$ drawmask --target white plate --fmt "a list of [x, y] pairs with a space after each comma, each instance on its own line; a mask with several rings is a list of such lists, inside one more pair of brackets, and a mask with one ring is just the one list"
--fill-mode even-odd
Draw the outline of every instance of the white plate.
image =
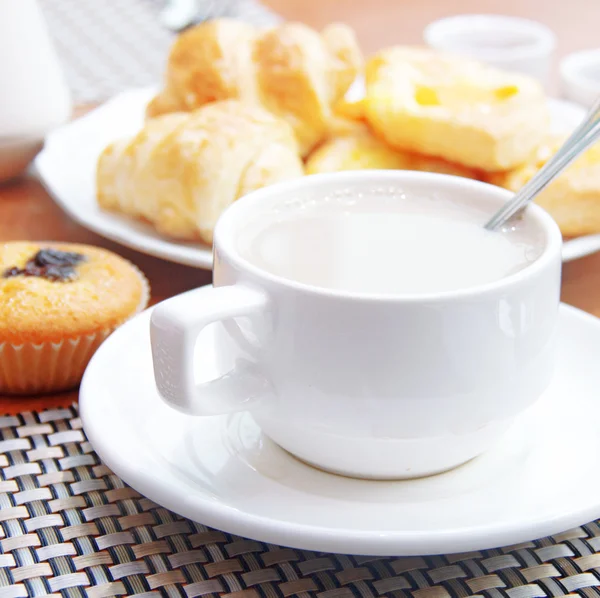
[[[102, 345], [88, 366], [80, 392], [80, 407], [86, 433], [96, 451], [111, 469], [147, 497], [186, 517], [226, 531], [262, 541], [304, 549], [344, 553], [379, 555], [439, 554], [492, 548], [531, 540], [581, 525], [600, 516], [600, 455], [600, 432], [594, 424], [600, 417], [598, 354], [600, 350], [600, 321], [572, 307], [561, 306], [556, 377], [548, 391], [509, 431], [501, 444], [488, 453], [451, 472], [418, 480], [399, 482], [362, 481], [328, 474], [304, 465], [263, 437], [248, 414], [199, 418], [185, 416], [167, 407], [157, 394], [153, 380], [149, 342], [149, 310], [123, 326]], [[204, 367], [199, 375], [205, 379], [215, 374], [211, 334], [201, 337], [198, 350]]]
[[[151, 226], [133, 220], [125, 216], [104, 212], [98, 207], [95, 197], [95, 169], [98, 156], [107, 144], [117, 138], [131, 136], [142, 126], [145, 107], [156, 91], [151, 88], [123, 92], [87, 115], [53, 131], [47, 138], [44, 149], [36, 158], [35, 165], [41, 181], [60, 206], [75, 220], [85, 227], [109, 239], [148, 254], [171, 261], [207, 269], [212, 268], [212, 253], [210, 248], [202, 244], [175, 242], [159, 236]], [[558, 131], [570, 131], [575, 127], [584, 114], [583, 109], [575, 104], [553, 98], [550, 102], [554, 129]], [[576, 243], [572, 241], [565, 243], [564, 254], [565, 262], [600, 250], [600, 234]], [[352, 94], [360, 93], [359, 87], [353, 87]]]

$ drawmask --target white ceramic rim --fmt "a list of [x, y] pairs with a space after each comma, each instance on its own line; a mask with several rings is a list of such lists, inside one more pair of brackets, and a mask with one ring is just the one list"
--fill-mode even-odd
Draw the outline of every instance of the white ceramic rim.
[[447, 43], [449, 33], [454, 37], [458, 34], [468, 36], [477, 28], [485, 29], [501, 33], [517, 33], [528, 37], [531, 41], [518, 47], [498, 48], [493, 48], [482, 46], [478, 48], [478, 54], [484, 59], [509, 59], [513, 60], [538, 58], [552, 53], [556, 46], [556, 36], [550, 28], [539, 22], [524, 18], [490, 14], [465, 14], [443, 18], [435, 21], [426, 26], [423, 33], [424, 40], [430, 46], [439, 50], [458, 51], [458, 47]]
[[585, 67], [597, 65], [600, 74], [600, 48], [596, 49], [586, 50], [569, 54], [561, 60], [559, 67], [560, 75], [563, 83], [570, 87], [577, 87], [584, 90], [600, 94], [600, 77], [596, 79], [591, 79], [584, 74]]
[[214, 234], [214, 246], [237, 270], [249, 272], [258, 279], [299, 292], [314, 294], [339, 300], [367, 300], [392, 303], [400, 302], [415, 303], [460, 300], [477, 297], [502, 290], [508, 291], [528, 278], [536, 275], [547, 268], [554, 261], [561, 262], [562, 236], [558, 226], [552, 217], [538, 205], [530, 204], [527, 208], [526, 217], [533, 219], [545, 234], [545, 246], [540, 256], [533, 262], [517, 272], [490, 283], [457, 290], [432, 293], [406, 294], [382, 294], [339, 291], [306, 284], [274, 275], [254, 265], [239, 254], [235, 245], [238, 214], [242, 215], [248, 211], [249, 207], [277, 196], [283, 197], [298, 190], [316, 189], [325, 184], [338, 183], [342, 187], [358, 182], [377, 185], [386, 184], [402, 185], [407, 183], [428, 184], [437, 192], [447, 189], [469, 189], [506, 201], [514, 195], [508, 191], [487, 183], [452, 175], [425, 172], [392, 170], [360, 170], [310, 175], [276, 184], [251, 192], [229, 206], [217, 222]]

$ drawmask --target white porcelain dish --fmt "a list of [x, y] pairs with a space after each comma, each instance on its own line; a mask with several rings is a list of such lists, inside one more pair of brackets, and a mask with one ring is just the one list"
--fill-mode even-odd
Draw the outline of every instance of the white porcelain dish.
[[561, 61], [559, 68], [561, 83], [561, 89], [563, 96], [569, 100], [576, 102], [584, 106], [589, 107], [600, 97], [600, 48], [573, 53], [568, 55]]
[[[117, 330], [99, 349], [86, 371], [80, 393], [80, 407], [86, 434], [103, 461], [129, 484], [154, 501], [186, 517], [226, 531], [262, 541], [304, 549], [344, 553], [378, 555], [407, 555], [451, 553], [493, 548], [532, 540], [579, 526], [600, 516], [600, 476], [592, 474], [600, 468], [600, 431], [590, 423], [600, 418], [598, 353], [600, 349], [600, 322], [594, 317], [563, 304], [560, 315], [557, 362], [553, 383], [540, 400], [515, 423], [498, 447], [451, 472], [417, 480], [393, 482], [357, 480], [326, 473], [302, 464], [261, 435], [248, 414], [192, 418], [173, 410], [159, 398], [153, 379], [149, 333], [150, 309]], [[197, 345], [202, 369], [196, 373], [200, 379], [212, 379], [217, 373], [211, 332], [207, 329]]]
[[22, 0], [15, 2], [0, 0], [0, 79], [2, 86], [0, 97], [0, 182], [9, 180], [22, 174], [42, 146], [45, 134], [68, 121], [71, 111], [71, 98], [56, 51], [38, 0]]
[[[110, 214], [99, 209], [95, 199], [95, 168], [98, 155], [109, 142], [117, 138], [134, 134], [142, 125], [145, 106], [156, 91], [152, 87], [123, 92], [96, 110], [50, 133], [44, 147], [35, 160], [35, 167], [42, 182], [63, 210], [83, 226], [106, 238], [144, 253], [182, 264], [208, 269], [212, 268], [212, 250], [203, 244], [176, 242], [159, 236], [152, 227], [117, 214]], [[583, 109], [578, 105], [560, 100], [550, 99], [549, 103], [553, 119], [553, 126], [556, 131], [571, 131], [584, 115]], [[600, 235], [587, 242], [571, 246], [569, 241], [564, 247], [564, 261], [576, 259], [600, 250]], [[361, 94], [362, 84], [359, 80], [349, 93], [356, 95]]]
[[426, 43], [434, 49], [468, 56], [503, 69], [522, 72], [537, 78], [545, 84], [549, 73], [556, 44], [556, 37], [552, 30], [541, 23], [527, 19], [500, 15], [484, 14], [463, 14], [440, 19], [429, 24], [424, 30], [423, 36]]

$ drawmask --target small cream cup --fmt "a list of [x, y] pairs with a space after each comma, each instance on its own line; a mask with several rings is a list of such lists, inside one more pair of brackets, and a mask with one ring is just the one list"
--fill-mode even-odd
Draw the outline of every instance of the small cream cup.
[[538, 22], [522, 18], [494, 15], [464, 14], [441, 19], [433, 22], [426, 27], [423, 34], [425, 42], [431, 47], [435, 49], [471, 57], [502, 69], [521, 72], [534, 77], [546, 85], [556, 44], [555, 34], [546, 26]]
[[573, 53], [563, 59], [560, 64], [560, 82], [562, 95], [567, 99], [589, 108], [600, 96], [600, 48]]

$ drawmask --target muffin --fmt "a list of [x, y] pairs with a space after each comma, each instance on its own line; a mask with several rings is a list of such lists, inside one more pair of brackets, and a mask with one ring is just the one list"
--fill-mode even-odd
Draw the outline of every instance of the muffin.
[[105, 338], [120, 325], [146, 307], [149, 297], [148, 281], [137, 268], [124, 259], [106, 250], [82, 244], [8, 242], [0, 245], [0, 394], [35, 394], [67, 390], [77, 386], [92, 355]]

